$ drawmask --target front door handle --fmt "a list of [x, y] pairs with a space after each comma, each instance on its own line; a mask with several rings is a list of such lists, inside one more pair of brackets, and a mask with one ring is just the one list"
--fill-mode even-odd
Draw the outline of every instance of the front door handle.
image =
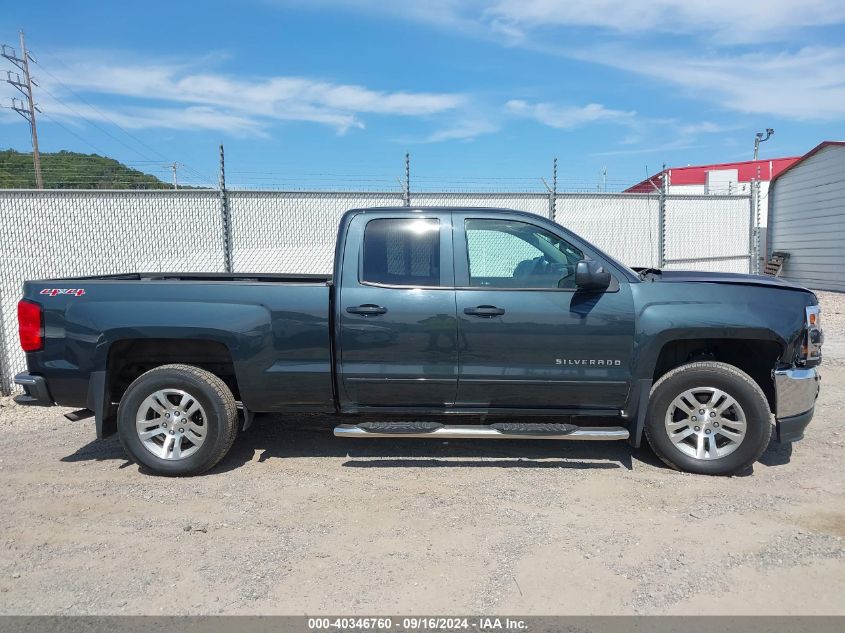
[[506, 310], [490, 305], [480, 305], [482, 306], [464, 308], [464, 314], [489, 318], [504, 315]]
[[373, 304], [362, 304], [364, 305], [346, 307], [348, 313], [366, 316], [371, 316], [385, 314], [388, 310], [384, 307]]

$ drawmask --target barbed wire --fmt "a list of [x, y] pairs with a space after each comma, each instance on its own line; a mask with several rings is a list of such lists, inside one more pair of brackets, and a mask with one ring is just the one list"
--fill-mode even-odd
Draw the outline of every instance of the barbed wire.
[[[402, 186], [394, 174], [379, 170], [369, 170], [356, 173], [343, 170], [309, 171], [291, 171], [262, 169], [235, 169], [227, 172], [229, 189], [257, 190], [262, 189], [273, 190], [378, 191], [393, 192], [402, 190]], [[548, 189], [542, 177], [527, 175], [499, 176], [448, 174], [420, 174], [412, 177], [412, 191], [465, 193], [470, 192], [548, 194]], [[101, 159], [110, 157], [102, 154], [98, 148], [62, 124], [57, 122], [70, 133], [86, 143], [96, 151], [96, 155], [73, 155], [73, 165], [51, 164], [52, 156], [43, 162], [44, 172], [70, 186], [89, 182], [98, 176], [107, 177], [117, 165], [103, 164]], [[618, 193], [635, 184], [635, 180], [619, 179], [598, 180], [587, 178], [558, 176], [558, 192], [599, 193]], [[134, 177], [150, 176], [159, 179], [164, 187], [169, 184], [173, 166], [155, 160], [139, 159], [119, 163], [127, 168], [135, 171]], [[188, 172], [188, 177], [180, 177], [180, 185], [215, 188], [216, 184], [194, 176], [194, 172]], [[11, 167], [24, 176], [33, 174], [32, 167], [28, 165]], [[129, 181], [129, 175], [117, 174], [111, 178], [122, 178], [123, 183]], [[140, 182], [139, 187], [148, 188], [150, 183]]]

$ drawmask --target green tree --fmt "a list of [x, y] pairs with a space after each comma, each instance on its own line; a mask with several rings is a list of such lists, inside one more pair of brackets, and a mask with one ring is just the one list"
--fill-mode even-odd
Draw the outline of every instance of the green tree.
[[[41, 153], [41, 162], [44, 186], [48, 189], [166, 189], [172, 186], [151, 175], [129, 167], [116, 160], [94, 154], [83, 154], [67, 151], [61, 151], [56, 153]], [[0, 188], [35, 188], [35, 176], [31, 153], [23, 153], [10, 149], [0, 152]]]

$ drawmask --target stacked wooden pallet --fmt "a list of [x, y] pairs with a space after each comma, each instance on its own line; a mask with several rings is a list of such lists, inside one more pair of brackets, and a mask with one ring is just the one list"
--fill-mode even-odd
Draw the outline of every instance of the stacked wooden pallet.
[[767, 275], [777, 277], [781, 274], [783, 267], [789, 258], [790, 254], [788, 252], [774, 251], [765, 266], [764, 273]]

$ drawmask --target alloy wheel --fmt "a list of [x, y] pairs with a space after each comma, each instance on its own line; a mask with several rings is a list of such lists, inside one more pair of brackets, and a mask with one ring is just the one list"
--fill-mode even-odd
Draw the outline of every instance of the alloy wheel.
[[197, 452], [205, 440], [208, 429], [206, 413], [196, 397], [180, 389], [162, 389], [153, 393], [144, 400], [137, 411], [136, 420], [136, 432], [144, 447], [155, 456], [167, 460], [178, 460], [186, 458]]
[[676, 397], [670, 404], [666, 414], [664, 426], [669, 438], [678, 450], [693, 458], [701, 460], [712, 460], [721, 458], [731, 454], [738, 448], [746, 436], [747, 424], [745, 413], [735, 398], [723, 390], [712, 387], [701, 387], [685, 391]]

